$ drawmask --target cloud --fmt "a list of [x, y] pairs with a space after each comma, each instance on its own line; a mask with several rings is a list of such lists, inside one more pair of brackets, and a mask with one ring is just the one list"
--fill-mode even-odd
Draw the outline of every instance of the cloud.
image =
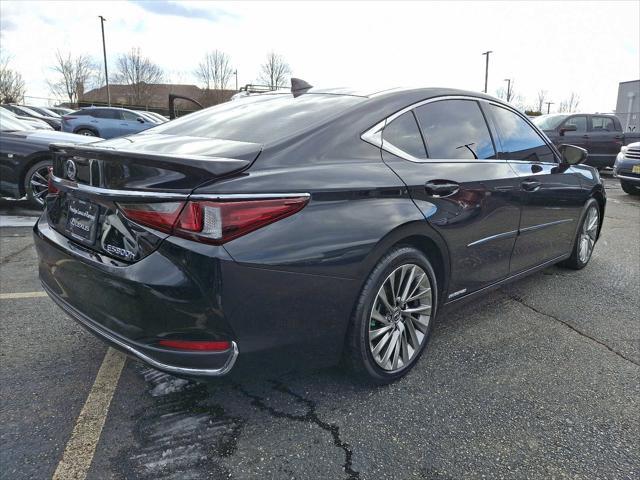
[[188, 6], [184, 4], [175, 2], [155, 0], [150, 1], [140, 0], [131, 0], [131, 2], [149, 12], [161, 15], [168, 15], [182, 17], [192, 19], [204, 19], [209, 21], [216, 22], [226, 17], [234, 17], [234, 15], [221, 9], [213, 8], [206, 9]]

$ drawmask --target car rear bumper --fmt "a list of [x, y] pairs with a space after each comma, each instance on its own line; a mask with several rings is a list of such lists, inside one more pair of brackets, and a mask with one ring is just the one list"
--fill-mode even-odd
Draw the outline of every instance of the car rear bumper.
[[[229, 351], [212, 353], [180, 352], [146, 346], [120, 336], [102, 326], [85, 315], [65, 301], [51, 290], [44, 282], [43, 288], [55, 303], [72, 318], [89, 331], [111, 346], [159, 370], [176, 375], [217, 377], [224, 375], [230, 372], [234, 365], [238, 356], [238, 348], [236, 342], [231, 342], [232, 347]], [[220, 363], [219, 367], [211, 367]]]
[[[34, 228], [34, 241], [39, 259], [39, 277], [45, 289], [58, 305], [78, 322], [111, 345], [160, 370], [188, 376], [222, 376], [235, 366], [255, 364], [260, 368], [273, 360], [273, 367], [316, 367], [335, 364], [341, 356], [344, 337], [359, 284], [355, 280], [239, 264], [222, 247], [202, 244], [174, 237], [166, 238], [156, 250], [138, 262], [125, 265], [72, 242], [47, 224], [46, 212]], [[232, 348], [222, 352], [193, 352], [159, 347], [159, 340], [164, 338], [190, 339], [234, 342]]]

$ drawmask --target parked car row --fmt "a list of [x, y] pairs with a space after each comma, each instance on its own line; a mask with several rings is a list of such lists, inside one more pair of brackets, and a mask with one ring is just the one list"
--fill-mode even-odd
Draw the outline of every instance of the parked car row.
[[588, 151], [588, 157], [586, 163], [599, 169], [613, 166], [616, 156], [625, 142], [625, 137], [620, 121], [615, 115], [605, 114], [595, 114], [573, 113], [571, 114], [555, 114], [538, 116], [533, 119], [534, 124], [540, 128], [555, 145], [566, 143], [581, 147]]
[[111, 107], [87, 107], [62, 116], [62, 131], [88, 136], [96, 136], [108, 139], [137, 133], [167, 121], [165, 117], [153, 112], [132, 110], [128, 109]]
[[21, 105], [9, 104], [3, 104], [2, 107], [20, 116], [33, 118], [47, 123], [55, 130], [61, 130], [61, 119], [59, 114], [36, 107], [38, 110], [34, 109], [34, 108]]
[[[106, 107], [96, 107], [81, 109], [76, 111], [60, 107], [27, 107], [13, 104], [0, 106], [0, 195], [15, 198], [27, 197], [28, 201], [35, 206], [42, 206], [47, 192], [48, 170], [52, 164], [50, 148], [52, 143], [83, 144], [139, 132], [169, 121], [166, 117], [152, 112]], [[51, 125], [42, 119], [46, 117], [52, 119], [58, 118], [63, 132], [54, 132]]]
[[43, 121], [36, 118], [25, 116], [16, 115], [14, 112], [1, 106], [0, 107], [0, 113], [2, 116], [2, 118], [11, 118], [20, 120], [23, 123], [28, 125], [34, 129], [53, 130], [53, 128], [47, 123]]
[[52, 164], [52, 157], [49, 147], [53, 143], [81, 144], [101, 140], [95, 137], [89, 137], [50, 130], [37, 129], [4, 109], [0, 109], [0, 195], [6, 197], [21, 198], [26, 196], [29, 202], [36, 206], [42, 206], [48, 189], [49, 170]]

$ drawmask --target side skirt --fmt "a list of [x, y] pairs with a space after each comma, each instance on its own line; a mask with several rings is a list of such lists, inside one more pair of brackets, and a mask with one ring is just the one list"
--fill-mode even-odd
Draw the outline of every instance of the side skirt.
[[502, 285], [516, 281], [543, 269], [562, 261], [570, 257], [570, 253], [569, 253], [547, 261], [537, 266], [528, 269], [507, 277], [499, 281], [475, 291], [460, 297], [452, 299], [445, 303], [443, 307], [455, 307], [466, 303], [471, 300], [483, 295], [502, 286]]

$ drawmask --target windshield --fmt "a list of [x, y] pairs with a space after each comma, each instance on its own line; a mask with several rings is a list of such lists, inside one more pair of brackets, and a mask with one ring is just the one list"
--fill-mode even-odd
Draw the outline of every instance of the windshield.
[[23, 122], [17, 118], [12, 114], [4, 109], [0, 109], [0, 131], [15, 131], [32, 130], [33, 128], [24, 122]]
[[59, 114], [52, 111], [44, 107], [35, 107], [29, 106], [30, 109], [35, 110], [43, 115], [55, 118], [59, 118], [60, 116]]
[[542, 130], [552, 130], [556, 128], [567, 116], [562, 114], [557, 114], [553, 115], [542, 115], [535, 118], [532, 121], [536, 126]]
[[360, 97], [341, 95], [306, 94], [296, 98], [288, 94], [269, 95], [265, 94], [225, 103], [196, 112], [145, 131], [143, 134], [161, 134], [193, 136], [259, 143], [263, 144], [284, 138], [336, 115], [366, 99]]

